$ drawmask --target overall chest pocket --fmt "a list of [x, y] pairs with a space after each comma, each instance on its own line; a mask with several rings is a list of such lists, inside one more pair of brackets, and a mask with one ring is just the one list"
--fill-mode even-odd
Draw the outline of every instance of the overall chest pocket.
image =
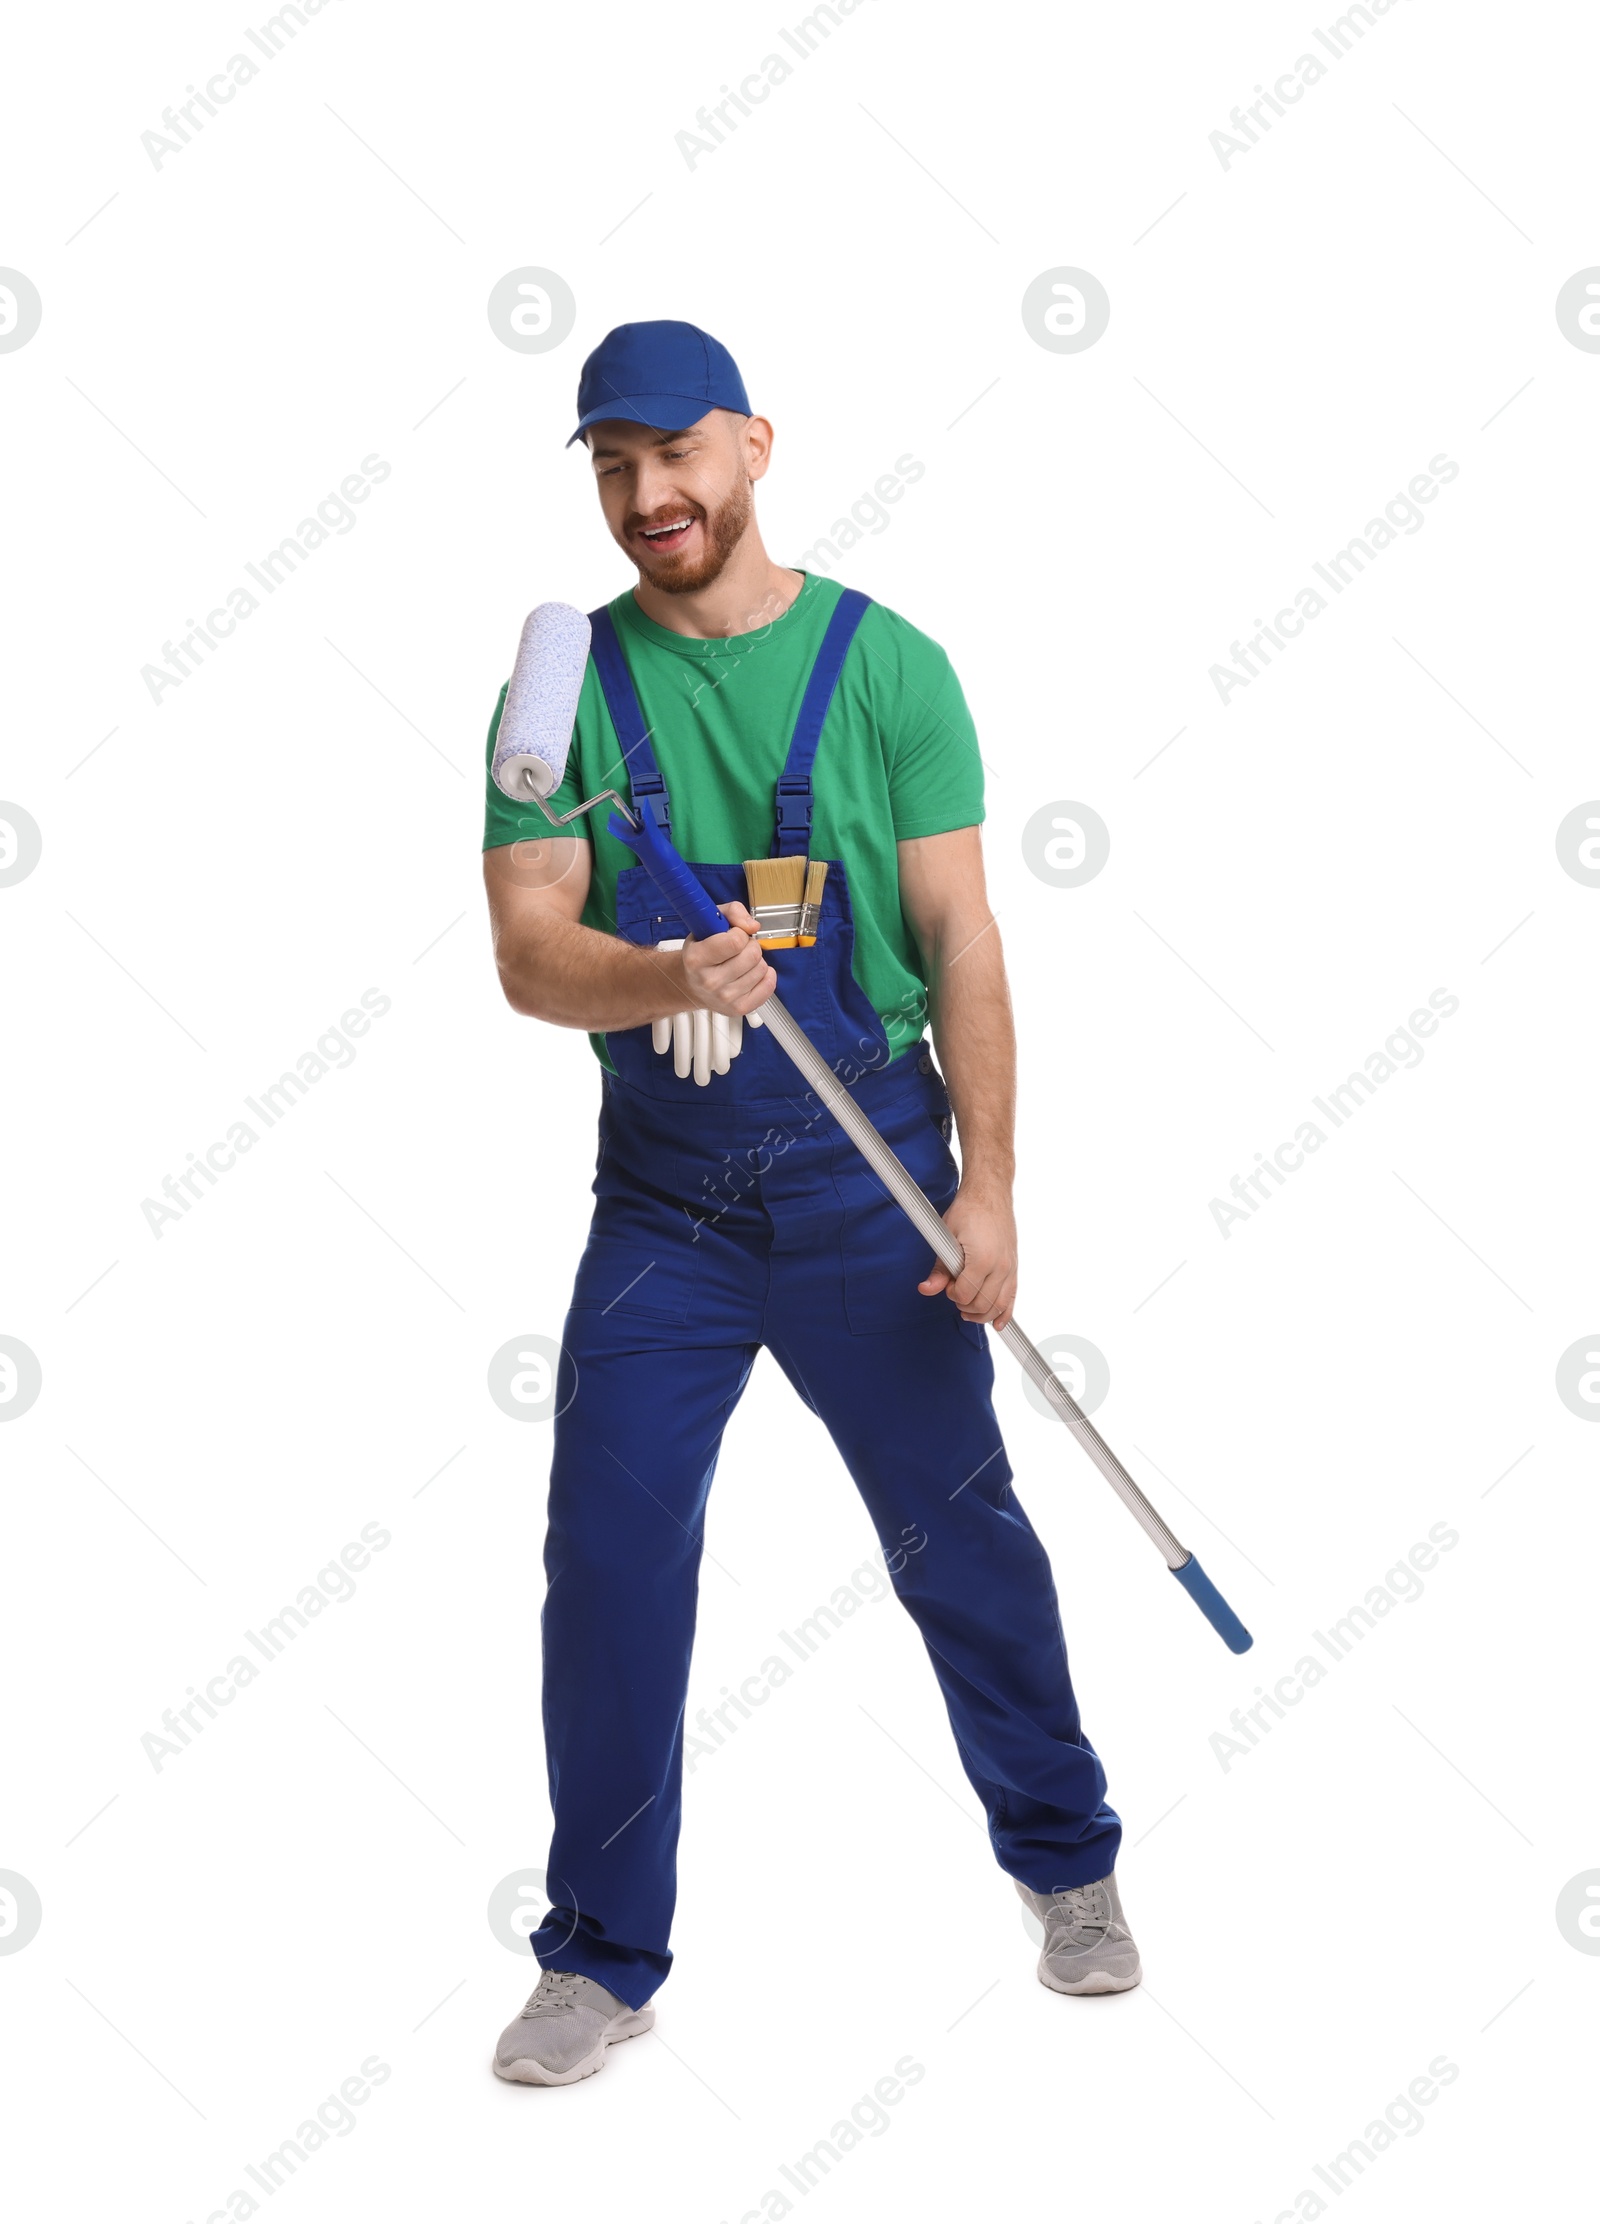
[[[689, 934], [687, 924], [677, 912], [665, 903], [660, 891], [645, 867], [636, 864], [622, 868], [618, 876], [615, 900], [616, 932], [623, 938], [639, 945], [652, 946], [664, 940], [681, 940]], [[714, 895], [713, 901], [728, 900]]]

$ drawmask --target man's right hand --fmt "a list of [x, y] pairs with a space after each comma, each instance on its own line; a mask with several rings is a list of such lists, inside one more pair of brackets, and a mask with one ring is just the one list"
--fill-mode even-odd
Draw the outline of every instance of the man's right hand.
[[741, 1017], [752, 1013], [776, 991], [777, 977], [757, 939], [758, 922], [742, 903], [733, 902], [718, 907], [728, 922], [728, 931], [716, 936], [685, 942], [680, 955], [692, 999], [707, 1009]]
[[587, 838], [540, 837], [489, 849], [483, 855], [497, 963], [504, 992], [514, 1011], [559, 1025], [600, 1033], [652, 1023], [692, 1006], [732, 1018], [750, 1016], [778, 984], [756, 937], [757, 922], [742, 903], [723, 905], [728, 931], [701, 942], [659, 949], [581, 924], [591, 881], [592, 855]]

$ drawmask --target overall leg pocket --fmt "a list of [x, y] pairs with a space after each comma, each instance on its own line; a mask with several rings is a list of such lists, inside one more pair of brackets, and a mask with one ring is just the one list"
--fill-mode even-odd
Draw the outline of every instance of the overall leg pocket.
[[588, 1310], [681, 1323], [689, 1317], [698, 1262], [697, 1254], [687, 1245], [662, 1246], [642, 1252], [638, 1246], [592, 1234], [580, 1261], [571, 1303], [573, 1310]]
[[633, 1316], [667, 1323], [687, 1320], [695, 1293], [700, 1256], [694, 1224], [681, 1196], [681, 1172], [674, 1153], [655, 1152], [655, 1172], [671, 1186], [650, 1187], [619, 1162], [620, 1152], [609, 1150], [597, 1183], [599, 1192], [587, 1244], [580, 1260], [571, 1303], [575, 1310]]
[[[916, 1287], [933, 1262], [932, 1249], [842, 1133], [834, 1140], [833, 1177], [843, 1210], [840, 1245], [846, 1319], [853, 1334], [873, 1334], [933, 1324], [943, 1312], [953, 1312], [946, 1299], [924, 1296]], [[940, 1125], [919, 1095], [902, 1101], [887, 1115], [868, 1105], [884, 1138], [937, 1211], [946, 1211], [959, 1185], [955, 1161]]]

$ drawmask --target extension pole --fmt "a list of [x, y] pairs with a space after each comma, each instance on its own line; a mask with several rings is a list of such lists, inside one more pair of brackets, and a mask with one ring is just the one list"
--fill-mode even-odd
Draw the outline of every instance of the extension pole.
[[[998, 1334], [1159, 1551], [1169, 1569], [1232, 1652], [1245, 1653], [1254, 1640], [1194, 1557], [1180, 1542], [1013, 1317]], [[760, 1019], [945, 1266], [957, 1275], [965, 1262], [961, 1246], [931, 1202], [775, 993], [759, 1009]], [[728, 925], [695, 876], [662, 835], [647, 800], [639, 803], [637, 822], [612, 814], [609, 831], [638, 852], [665, 899], [685, 918], [697, 940], [724, 933]]]

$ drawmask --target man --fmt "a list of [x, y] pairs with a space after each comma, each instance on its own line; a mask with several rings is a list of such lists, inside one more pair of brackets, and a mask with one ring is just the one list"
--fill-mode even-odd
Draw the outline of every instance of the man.
[[[1121, 1832], [1074, 1701], [1049, 1561], [1016, 1498], [991, 1401], [993, 1369], [984, 1329], [1010, 1320], [1017, 1282], [1013, 1179], [1014, 1038], [1000, 939], [986, 901], [980, 843], [982, 764], [961, 687], [936, 644], [863, 595], [772, 562], [753, 513], [774, 440], [725, 348], [691, 324], [653, 321], [613, 330], [583, 365], [577, 405], [604, 518], [638, 583], [597, 614], [567, 773], [550, 806], [565, 834], [488, 786], [485, 868], [499, 976], [514, 1010], [589, 1032], [603, 1071], [595, 1214], [563, 1333], [563, 1385], [551, 1469], [543, 1638], [543, 1711], [554, 1828], [547, 1875], [552, 1907], [531, 1941], [544, 1976], [496, 2049], [496, 2073], [528, 2084], [569, 2084], [603, 2067], [608, 2044], [648, 2029], [669, 1967], [685, 1705], [705, 1504], [725, 1425], [763, 1344], [830, 1432], [868, 1506], [899, 1596], [923, 1634], [999, 1862], [1045, 1928], [1041, 1981], [1071, 1993], [1127, 1990], [1141, 1975], [1112, 1874]], [[959, 1278], [938, 1264], [755, 1018], [776, 989], [944, 1215], [966, 1256]], [[724, 934], [694, 942], [587, 800], [609, 787], [650, 801], [729, 923]], [[829, 861], [814, 944], [763, 947], [740, 865], [772, 854]], [[708, 1013], [720, 1054], [695, 1072], [657, 1047], [689, 1013]], [[943, 1073], [923, 1040], [928, 1014]]]

